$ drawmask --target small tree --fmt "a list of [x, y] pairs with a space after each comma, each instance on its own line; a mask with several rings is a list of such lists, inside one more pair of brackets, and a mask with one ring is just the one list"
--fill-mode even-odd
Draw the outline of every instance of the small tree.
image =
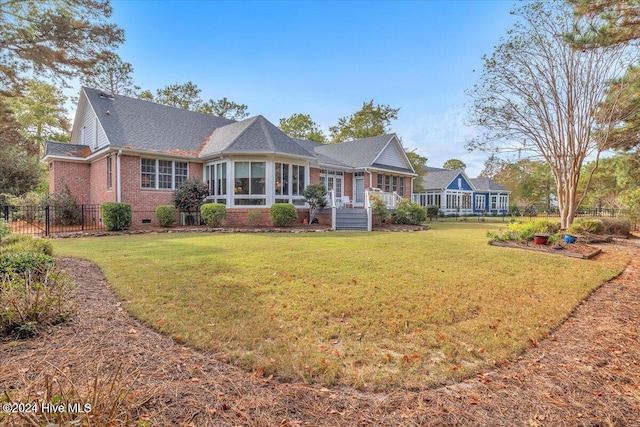
[[327, 201], [325, 197], [327, 193], [326, 187], [322, 184], [313, 184], [306, 187], [303, 193], [306, 202], [309, 206], [310, 218], [309, 224], [313, 222], [317, 209], [323, 208], [327, 206]]
[[208, 189], [207, 185], [198, 180], [187, 180], [180, 185], [175, 191], [174, 200], [175, 207], [180, 211], [190, 213], [198, 211], [200, 206], [203, 202], [203, 198], [208, 195]]
[[436, 220], [439, 214], [439, 206], [437, 205], [430, 205], [426, 207], [426, 214], [430, 222], [431, 221], [435, 218]]

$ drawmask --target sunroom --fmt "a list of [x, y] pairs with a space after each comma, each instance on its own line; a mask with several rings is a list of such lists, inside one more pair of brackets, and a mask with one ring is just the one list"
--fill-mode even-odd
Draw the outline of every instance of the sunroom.
[[210, 195], [209, 200], [224, 204], [228, 207], [268, 207], [275, 203], [291, 203], [297, 206], [304, 206], [304, 188], [310, 183], [309, 170], [309, 162], [284, 158], [261, 159], [254, 157], [238, 157], [221, 159], [205, 164], [204, 173], [204, 180], [209, 187]]

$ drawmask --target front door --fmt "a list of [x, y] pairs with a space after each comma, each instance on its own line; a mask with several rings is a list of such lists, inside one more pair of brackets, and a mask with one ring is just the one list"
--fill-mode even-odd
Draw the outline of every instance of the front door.
[[364, 206], [364, 177], [362, 176], [355, 177], [354, 199], [354, 207], [360, 207]]

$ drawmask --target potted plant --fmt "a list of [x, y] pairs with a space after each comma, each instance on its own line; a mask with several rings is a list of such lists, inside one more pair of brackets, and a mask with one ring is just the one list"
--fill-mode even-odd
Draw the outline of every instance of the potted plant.
[[549, 235], [547, 234], [536, 234], [538, 235], [534, 235], [534, 243], [538, 245], [545, 245], [547, 244], [549, 239]]
[[569, 234], [565, 234], [564, 237], [565, 244], [566, 243], [571, 244], [576, 243], [577, 239], [577, 237]]

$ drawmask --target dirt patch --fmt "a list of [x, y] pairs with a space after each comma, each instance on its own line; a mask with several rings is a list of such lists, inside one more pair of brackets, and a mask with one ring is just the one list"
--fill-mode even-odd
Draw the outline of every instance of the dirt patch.
[[[488, 372], [481, 372], [465, 381], [432, 389], [370, 393], [312, 385], [281, 383], [257, 373], [248, 373], [217, 360], [215, 354], [194, 350], [152, 330], [127, 314], [113, 295], [100, 270], [88, 261], [61, 257], [58, 264], [73, 275], [77, 282], [78, 312], [69, 323], [51, 328], [40, 338], [0, 345], [0, 388], [13, 390], [15, 396], [43, 397], [45, 376], [71, 381], [80, 388], [91, 382], [96, 373], [106, 375], [120, 369], [130, 392], [128, 416], [160, 426], [275, 426], [453, 426], [457, 425], [526, 426], [640, 426], [640, 287], [640, 260], [635, 242], [627, 245], [608, 245], [602, 248], [606, 252], [631, 251], [634, 258], [623, 274], [602, 286], [574, 311], [565, 323], [543, 341], [531, 343], [532, 348], [515, 360]], [[5, 420], [7, 425], [28, 425], [15, 415]]]

